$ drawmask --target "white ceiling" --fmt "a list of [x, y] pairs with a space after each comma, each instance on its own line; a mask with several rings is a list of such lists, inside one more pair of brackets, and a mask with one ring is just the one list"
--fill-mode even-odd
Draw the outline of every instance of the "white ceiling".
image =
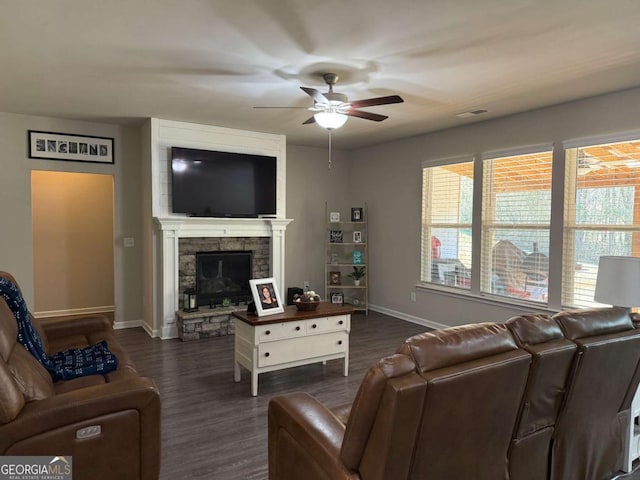
[[[289, 144], [326, 146], [326, 132], [316, 125], [301, 125], [312, 114], [303, 109], [253, 109], [254, 106], [310, 107], [314, 101], [298, 88], [305, 86], [327, 91], [320, 74], [333, 71], [341, 77], [336, 89], [353, 100], [399, 93], [406, 103], [367, 108], [391, 118], [379, 123], [353, 117], [332, 135], [336, 148], [354, 148], [640, 85], [640, 0], [119, 0], [0, 0], [0, 111], [129, 124], [147, 116], [287, 135]], [[459, 119], [455, 114], [483, 108], [489, 113], [470, 119]]]

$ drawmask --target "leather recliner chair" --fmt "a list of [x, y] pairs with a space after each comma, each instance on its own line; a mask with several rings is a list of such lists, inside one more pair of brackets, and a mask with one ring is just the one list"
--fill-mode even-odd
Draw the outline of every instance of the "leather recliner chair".
[[626, 309], [610, 308], [562, 312], [551, 318], [545, 315], [527, 315], [509, 320], [506, 325], [476, 324], [425, 333], [407, 339], [397, 354], [383, 359], [365, 375], [352, 405], [328, 409], [304, 392], [275, 397], [269, 403], [269, 479], [278, 480], [294, 478], [379, 480], [471, 478], [481, 480], [600, 480], [614, 477], [622, 465], [631, 403], [640, 381], [640, 330], [635, 329]]
[[509, 452], [509, 480], [543, 480], [548, 479], [552, 437], [568, 384], [572, 365], [577, 348], [576, 344], [565, 338], [559, 326], [549, 315], [533, 314], [510, 318], [506, 323], [518, 345], [532, 355], [532, 362], [523, 399]]
[[[72, 456], [73, 478], [80, 480], [158, 480], [160, 469], [160, 397], [155, 383], [150, 379], [141, 377], [126, 353], [115, 340], [109, 320], [101, 316], [78, 318], [41, 325], [36, 319], [32, 320], [49, 354], [72, 348], [82, 348], [106, 339], [109, 348], [119, 359], [118, 369], [106, 375], [92, 375], [53, 383], [48, 372], [17, 340], [18, 333], [16, 320], [4, 299], [0, 298], [0, 456]], [[5, 272], [0, 272], [5, 277], [15, 282], [12, 276]]]
[[553, 436], [551, 480], [584, 480], [610, 478], [621, 469], [625, 445], [624, 441], [630, 420], [630, 406], [639, 383], [640, 341], [640, 331], [635, 329], [627, 310], [623, 308], [599, 308], [595, 309], [560, 312], [552, 317], [560, 326], [566, 338], [577, 344], [578, 351], [573, 364], [569, 385]]
[[518, 347], [505, 325], [483, 323], [425, 333], [407, 339], [397, 354], [383, 359], [367, 372], [351, 407], [329, 410], [312, 397], [303, 393], [274, 397], [269, 404], [269, 480], [282, 480], [294, 478], [317, 479], [362, 479], [373, 480], [415, 478], [472, 478], [476, 480], [497, 480], [508, 476], [508, 450], [528, 375], [531, 355]]

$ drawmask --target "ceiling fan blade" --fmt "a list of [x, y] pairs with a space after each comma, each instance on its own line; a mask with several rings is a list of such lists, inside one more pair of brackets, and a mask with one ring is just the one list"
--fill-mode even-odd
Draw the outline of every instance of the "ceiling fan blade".
[[381, 97], [352, 101], [350, 103], [353, 108], [360, 108], [372, 106], [391, 104], [399, 103], [403, 103], [404, 101], [400, 96], [396, 95]]
[[309, 95], [314, 99], [316, 103], [324, 104], [328, 104], [329, 100], [319, 91], [315, 89], [306, 87], [300, 87], [303, 91]]
[[303, 125], [312, 124], [316, 122], [314, 116], [312, 116], [304, 122], [303, 121]]
[[352, 109], [345, 113], [346, 115], [365, 119], [379, 122], [384, 120], [388, 118], [388, 116], [373, 113], [359, 110]]

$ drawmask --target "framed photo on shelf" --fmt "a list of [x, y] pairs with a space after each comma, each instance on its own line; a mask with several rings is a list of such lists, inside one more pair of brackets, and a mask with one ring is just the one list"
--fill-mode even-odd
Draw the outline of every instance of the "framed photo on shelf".
[[364, 220], [363, 217], [363, 208], [361, 207], [354, 207], [352, 208], [351, 209], [351, 221], [354, 222], [361, 222]]
[[339, 271], [330, 271], [329, 274], [329, 284], [332, 285], [341, 285], [341, 272]]
[[354, 250], [352, 253], [352, 262], [354, 265], [358, 265], [363, 264], [363, 252], [359, 250]]
[[74, 134], [48, 132], [28, 130], [29, 158], [97, 163], [114, 164], [114, 139], [106, 137], [83, 136]]
[[360, 231], [353, 231], [353, 243], [361, 243], [362, 241], [362, 232]]
[[343, 293], [339, 292], [335, 292], [331, 294], [331, 303], [334, 304], [338, 304], [342, 305], [344, 302], [344, 297]]
[[277, 288], [276, 283], [274, 278], [264, 278], [260, 279], [253, 279], [249, 280], [251, 292], [256, 306], [256, 312], [258, 316], [264, 316], [283, 312], [284, 310], [283, 304]]
[[341, 230], [331, 230], [330, 233], [330, 239], [329, 239], [331, 243], [342, 243], [343, 241], [343, 231]]
[[340, 212], [330, 212], [330, 222], [334, 223], [339, 222], [340, 222]]

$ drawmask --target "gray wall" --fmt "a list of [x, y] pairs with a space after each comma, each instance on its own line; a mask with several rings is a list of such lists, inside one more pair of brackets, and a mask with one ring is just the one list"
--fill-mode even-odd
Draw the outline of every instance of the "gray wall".
[[[640, 139], [640, 88], [625, 91], [474, 124], [359, 150], [352, 152], [350, 166], [352, 173], [357, 172], [361, 179], [350, 184], [360, 197], [368, 200], [370, 213], [369, 269], [370, 273], [370, 303], [404, 318], [433, 325], [455, 325], [476, 321], [501, 321], [519, 313], [531, 311], [531, 307], [519, 307], [508, 304], [501, 305], [478, 298], [466, 298], [432, 290], [414, 288], [420, 277], [421, 203], [421, 162], [444, 158], [536, 144], [559, 143], [570, 139], [608, 135], [636, 130]], [[417, 301], [412, 303], [410, 294], [415, 291]]]
[[[138, 128], [5, 113], [0, 113], [0, 153], [1, 157], [0, 194], [0, 220], [2, 227], [0, 238], [0, 269], [8, 271], [15, 275], [30, 306], [34, 305], [33, 252], [31, 202], [31, 170], [47, 170], [109, 174], [114, 176], [115, 208], [115, 244], [114, 248], [115, 278], [116, 322], [141, 320], [142, 316], [141, 299], [142, 295], [141, 254], [139, 247], [124, 249], [122, 238], [128, 236], [140, 239], [141, 207]], [[27, 133], [29, 129], [34, 130], [114, 137], [115, 165], [29, 159]]]
[[[342, 216], [348, 213], [349, 183], [348, 152], [332, 150], [332, 168], [328, 168], [328, 149], [322, 148], [302, 147], [287, 145], [287, 194], [286, 217], [295, 220], [288, 225], [285, 240], [286, 257], [285, 264], [285, 281], [287, 287], [296, 286], [303, 288], [303, 281], [309, 281], [311, 289], [324, 296], [325, 273], [324, 269], [327, 228], [325, 212], [325, 201], [331, 210], [342, 209]], [[287, 293], [281, 292], [283, 296]]]
[[[640, 88], [625, 91], [561, 105], [349, 152], [333, 150], [333, 168], [328, 170], [327, 149], [287, 145], [287, 217], [294, 219], [286, 231], [286, 286], [300, 286], [308, 279], [312, 288], [323, 293], [326, 232], [325, 202], [329, 201], [329, 208], [347, 215], [351, 206], [368, 202], [370, 303], [376, 308], [410, 320], [433, 325], [455, 325], [473, 321], [500, 320], [531, 309], [474, 298], [466, 298], [418, 288], [416, 303], [410, 300], [419, 278], [420, 254], [421, 164], [426, 160], [513, 147], [631, 131], [640, 131]], [[0, 221], [3, 225], [0, 237], [0, 268], [15, 273], [29, 303], [33, 303], [33, 277], [30, 181], [30, 169], [42, 169], [113, 174], [115, 179], [116, 213], [115, 230], [116, 322], [140, 321], [150, 288], [143, 274], [143, 259], [150, 254], [142, 250], [142, 223], [149, 220], [143, 214], [144, 190], [149, 187], [141, 175], [140, 157], [149, 133], [136, 126], [129, 127], [0, 113], [0, 148], [2, 172], [0, 176]], [[112, 166], [28, 159], [27, 129], [106, 136], [116, 138], [116, 165]], [[135, 237], [136, 247], [124, 249], [123, 237]]]

